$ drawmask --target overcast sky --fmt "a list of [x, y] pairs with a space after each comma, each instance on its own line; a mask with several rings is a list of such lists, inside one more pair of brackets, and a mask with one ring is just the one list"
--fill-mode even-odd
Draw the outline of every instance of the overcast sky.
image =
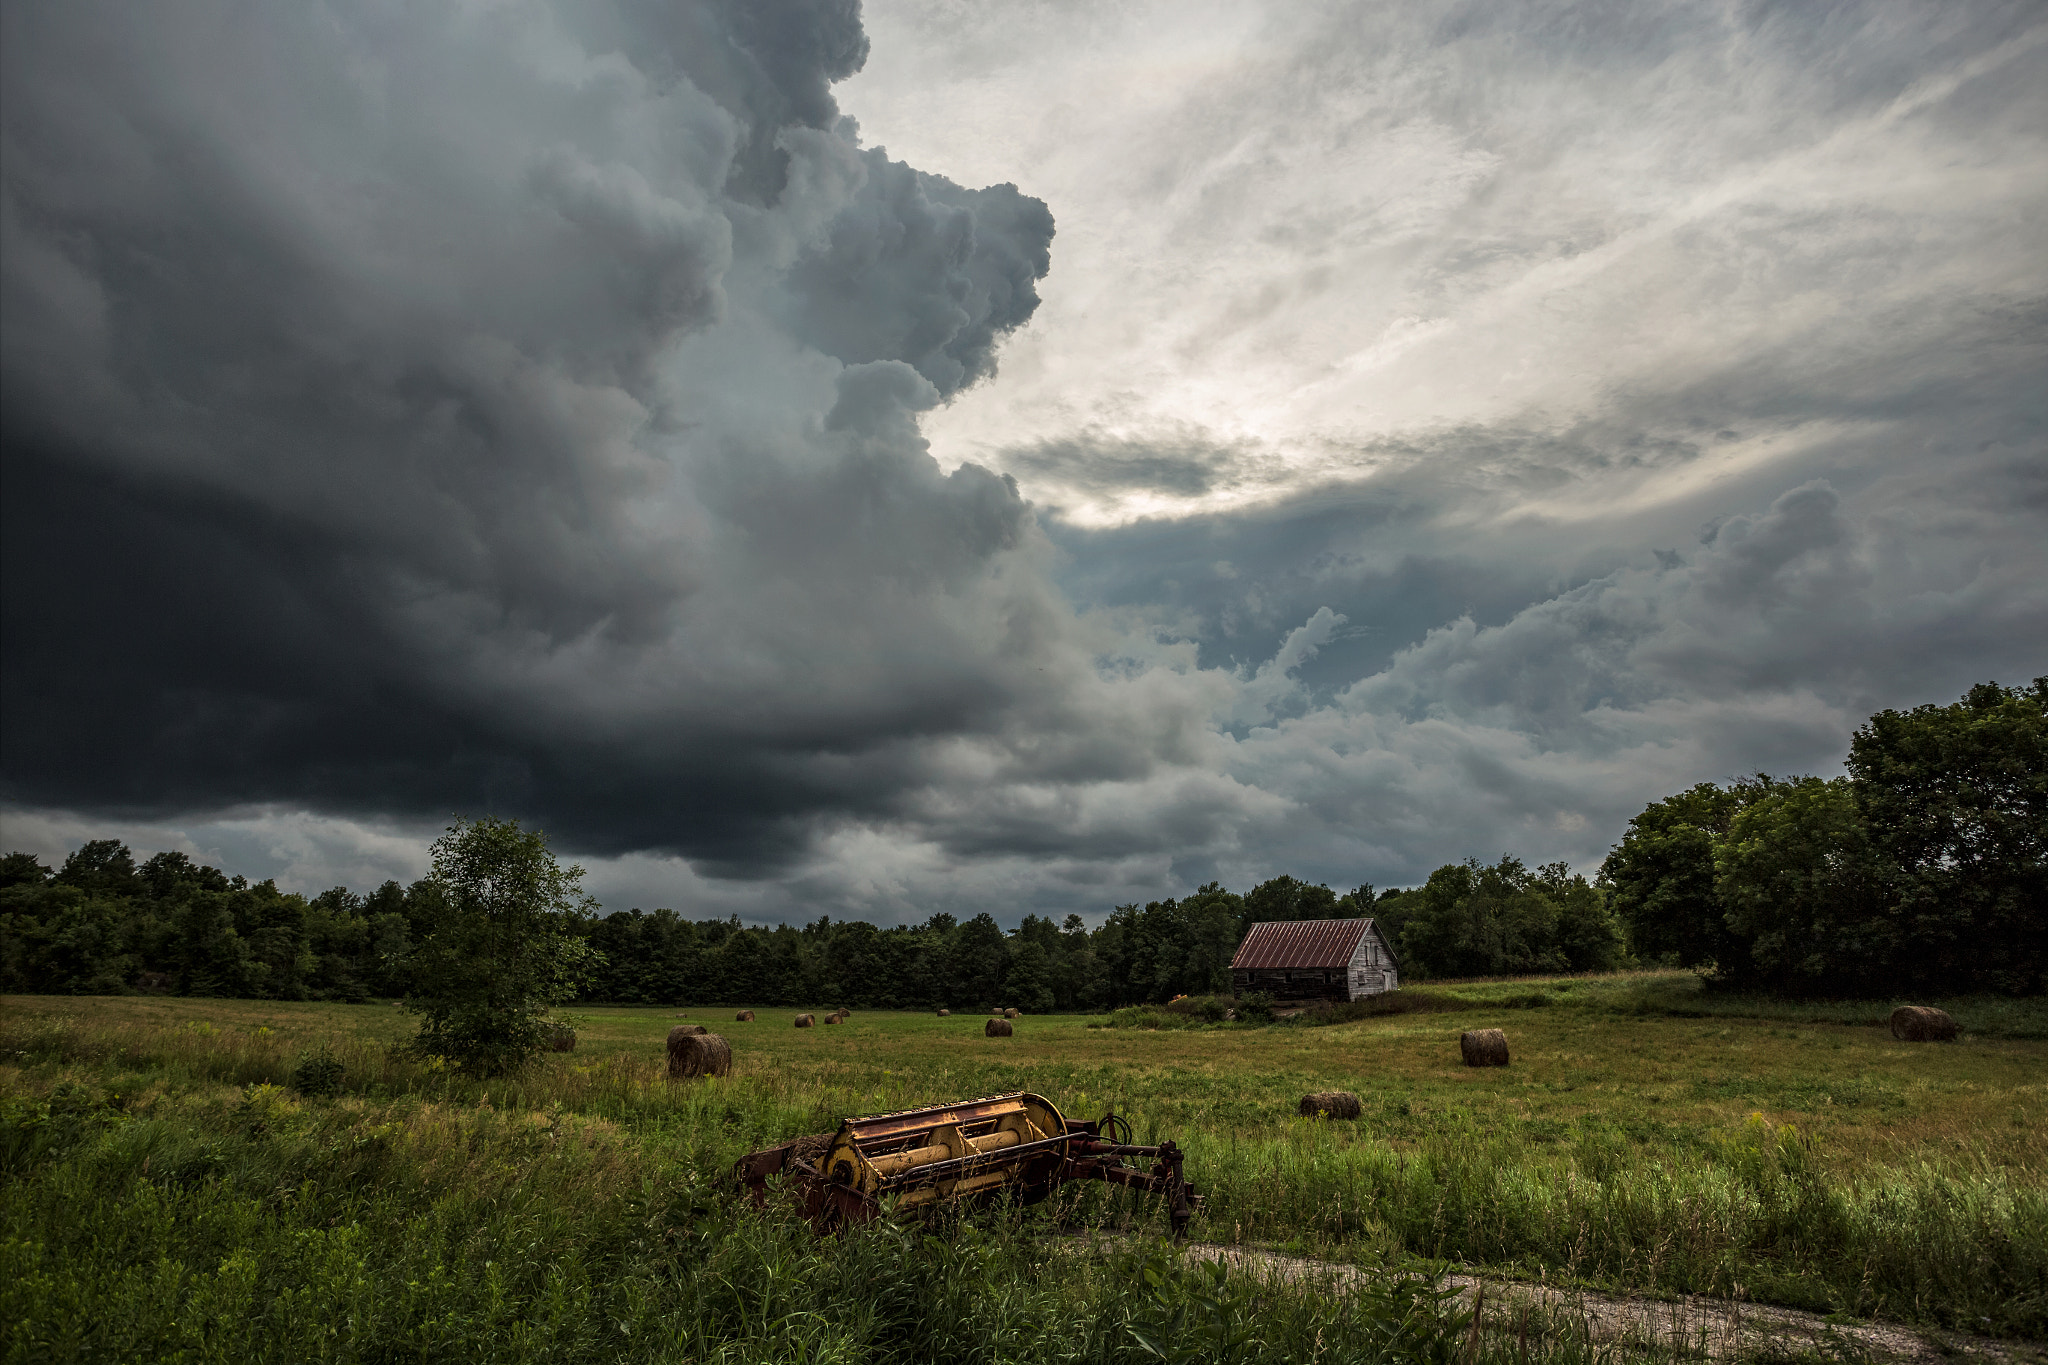
[[512, 814], [545, 828], [607, 904], [764, 919], [1082, 912], [1288, 872], [1335, 886], [1415, 884], [1444, 861], [1509, 854], [1592, 869], [1646, 800], [1742, 772], [1835, 772], [1862, 716], [2048, 672], [2048, 25], [2038, 4], [1379, 4], [518, 0], [450, 6], [20, 0], [0, 10], [1, 842], [52, 858], [103, 834], [309, 890], [414, 877], [450, 815]]

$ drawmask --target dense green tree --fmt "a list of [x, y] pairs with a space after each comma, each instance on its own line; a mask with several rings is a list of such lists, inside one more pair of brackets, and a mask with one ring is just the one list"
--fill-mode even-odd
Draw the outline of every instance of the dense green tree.
[[1855, 732], [1847, 762], [1856, 802], [1875, 855], [1887, 863], [1899, 974], [1906, 981], [1933, 990], [1996, 989], [2019, 994], [2048, 988], [2048, 677], [2022, 689], [1982, 683], [1953, 705], [1879, 711]]
[[132, 895], [141, 889], [130, 850], [117, 839], [90, 840], [72, 853], [56, 876], [56, 880], [99, 895], [120, 896]]
[[[1337, 895], [1326, 885], [1305, 883], [1291, 876], [1283, 874], [1258, 885], [1244, 895], [1239, 903], [1237, 937], [1240, 942], [1253, 923], [1343, 918], [1349, 913], [1339, 908]], [[1198, 894], [1221, 889], [1212, 885]]]
[[1638, 957], [1706, 970], [1720, 965], [1731, 977], [1747, 972], [1747, 940], [1729, 927], [1716, 885], [1715, 853], [1738, 812], [1780, 786], [1767, 775], [1761, 774], [1722, 787], [1709, 781], [1650, 805], [1634, 819], [1602, 865], [1600, 879]]
[[955, 1004], [970, 1008], [986, 1008], [999, 1004], [1004, 977], [1007, 971], [1008, 948], [1002, 931], [992, 916], [983, 911], [962, 923], [954, 932], [950, 955], [950, 998]]
[[596, 907], [580, 888], [582, 868], [560, 866], [540, 832], [523, 830], [517, 821], [488, 817], [455, 823], [432, 847], [433, 909], [412, 951], [405, 1006], [422, 1018], [414, 1049], [481, 1074], [498, 1074], [520, 1066], [546, 1046], [551, 1032], [550, 1011], [576, 994], [595, 952], [576, 931]]
[[1886, 870], [1874, 853], [1849, 780], [1808, 778], [1779, 784], [1740, 811], [1716, 850], [1717, 889], [1729, 929], [1746, 944], [1747, 964], [1731, 981], [1797, 994], [1831, 994], [1884, 988], [1898, 948], [1897, 922], [1886, 911]]
[[1504, 975], [1613, 969], [1623, 957], [1622, 933], [1602, 892], [1558, 862], [1531, 872], [1519, 859], [1507, 855], [1490, 867], [1475, 860], [1439, 868], [1422, 888], [1399, 898], [1403, 922], [1398, 950], [1408, 974], [1418, 978]]
[[0, 860], [0, 890], [21, 886], [40, 887], [49, 881], [53, 875], [51, 869], [31, 854], [13, 851]]

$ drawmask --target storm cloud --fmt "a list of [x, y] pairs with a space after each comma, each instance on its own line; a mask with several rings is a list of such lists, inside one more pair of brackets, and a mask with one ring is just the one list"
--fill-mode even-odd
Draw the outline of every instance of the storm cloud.
[[457, 811], [521, 814], [591, 863], [607, 899], [751, 916], [1078, 908], [1288, 871], [1337, 883], [1410, 881], [1467, 854], [1596, 860], [1643, 800], [1741, 770], [1829, 770], [1863, 713], [2048, 671], [2047, 270], [2034, 229], [2048, 194], [2048, 28], [2030, 8], [1679, 6], [1599, 17], [1581, 6], [1098, 7], [606, 0], [268, 10], [183, 0], [151, 9], [25, 2], [0, 12], [0, 789], [10, 837], [47, 851], [99, 828], [272, 868], [308, 886], [419, 870], [396, 851]]

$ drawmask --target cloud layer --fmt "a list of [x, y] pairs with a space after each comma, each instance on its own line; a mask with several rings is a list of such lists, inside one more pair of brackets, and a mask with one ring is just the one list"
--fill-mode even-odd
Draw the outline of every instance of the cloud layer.
[[2029, 9], [1690, 7], [1596, 18], [1581, 7], [1158, 11], [1100, 7], [605, 2], [278, 11], [188, 0], [138, 15], [89, 3], [11, 5], [0, 18], [1, 780], [10, 840], [42, 848], [111, 826], [312, 885], [418, 870], [393, 851], [457, 811], [524, 814], [586, 860], [608, 900], [755, 916], [1098, 909], [1217, 877], [1408, 881], [1467, 853], [1595, 861], [1642, 801], [1706, 777], [1833, 766], [1861, 714], [2048, 670], [2048, 462], [2042, 396], [2048, 267], [2027, 227], [2048, 204], [2048, 30]]

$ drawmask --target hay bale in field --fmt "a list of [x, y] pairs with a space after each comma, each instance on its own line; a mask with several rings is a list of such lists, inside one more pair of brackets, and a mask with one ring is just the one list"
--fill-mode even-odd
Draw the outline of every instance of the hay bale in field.
[[950, 1017], [950, 1010], [942, 1008], [937, 1011], [937, 1017]]
[[815, 1022], [814, 1015], [807, 1013], [795, 1016], [794, 1026], [799, 1029], [810, 1028], [814, 1026]]
[[730, 1046], [722, 1037], [703, 1031], [700, 1026], [695, 1032], [680, 1027], [671, 1031], [667, 1041], [668, 1059], [668, 1077], [672, 1080], [709, 1076], [724, 1076], [731, 1070], [732, 1054]]
[[1013, 1025], [1005, 1018], [990, 1018], [985, 1025], [985, 1036], [992, 1038], [1001, 1037], [1009, 1037], [1013, 1035]]
[[1003, 1013], [1005, 1018], [1014, 1020], [1021, 1017], [1021, 1011], [1015, 1008], [1006, 1008]]
[[1504, 1032], [1496, 1028], [1464, 1031], [1461, 1035], [1460, 1044], [1464, 1063], [1469, 1066], [1505, 1066], [1509, 1064], [1509, 1051]]
[[551, 1034], [548, 1045], [550, 1050], [556, 1052], [572, 1052], [576, 1045], [576, 1034], [573, 1028], [558, 1025]]
[[842, 1019], [850, 1018], [851, 1011], [843, 1006], [834, 1011]]
[[671, 1031], [671, 1036], [682, 1034], [704, 1035], [709, 1033], [708, 1027], [701, 1024], [691, 1024], [689, 1025], [680, 1025]]
[[828, 1014], [825, 1018], [824, 1023], [828, 1026], [832, 1026], [837, 1025], [842, 1022], [842, 1017], [836, 1014]]
[[1355, 1120], [1362, 1114], [1362, 1105], [1358, 1096], [1349, 1092], [1330, 1091], [1311, 1093], [1300, 1098], [1298, 1113], [1302, 1116], [1307, 1117], [1319, 1115], [1333, 1119]]
[[1890, 1017], [1890, 1029], [1894, 1038], [1908, 1042], [1952, 1041], [1956, 1038], [1958, 1030], [1956, 1023], [1945, 1011], [1933, 1007], [1901, 1006], [1893, 1011]]
[[755, 1018], [755, 1013], [750, 1010], [743, 1010], [736, 1013], [735, 1018], [735, 1022], [753, 1022]]

